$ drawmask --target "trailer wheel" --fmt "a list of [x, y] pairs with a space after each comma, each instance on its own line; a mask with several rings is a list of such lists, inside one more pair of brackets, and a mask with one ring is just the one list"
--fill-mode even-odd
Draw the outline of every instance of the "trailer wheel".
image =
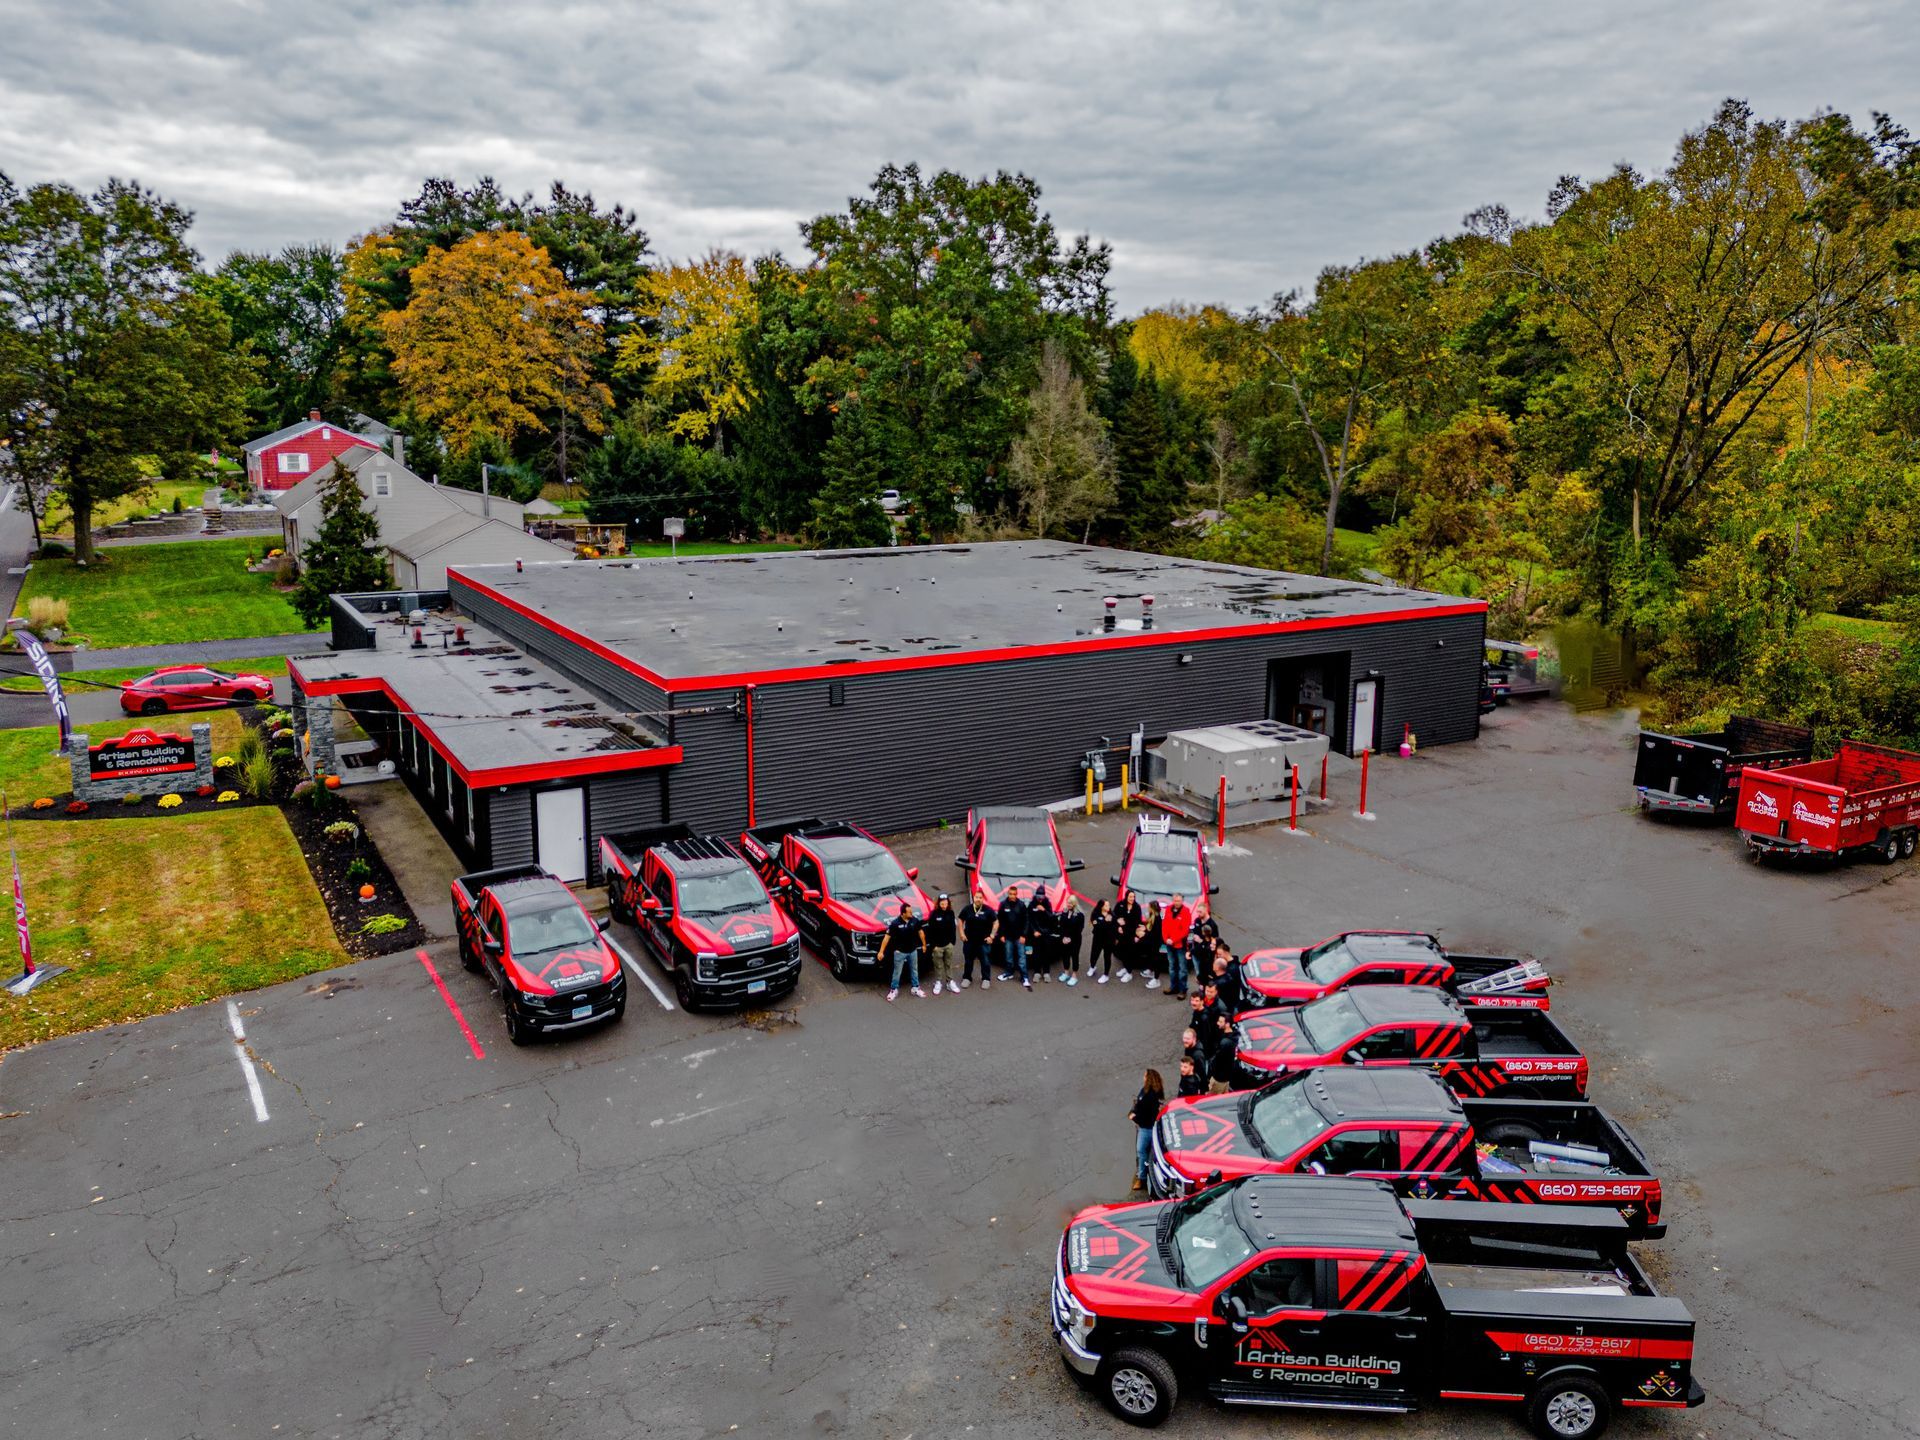
[[1124, 1422], [1145, 1428], [1157, 1427], [1171, 1414], [1178, 1397], [1177, 1377], [1170, 1363], [1156, 1351], [1144, 1348], [1125, 1348], [1108, 1358], [1100, 1368], [1100, 1387], [1103, 1400]]
[[1873, 852], [1881, 864], [1892, 865], [1901, 857], [1902, 845], [1900, 835], [1893, 833], [1889, 833], [1876, 842]]
[[1613, 1403], [1607, 1392], [1591, 1375], [1581, 1372], [1568, 1372], [1549, 1378], [1535, 1390], [1528, 1403], [1526, 1414], [1529, 1425], [1542, 1440], [1591, 1440], [1604, 1432], [1611, 1418]]
[[1911, 858], [1920, 846], [1920, 832], [1910, 830], [1903, 833], [1901, 837], [1901, 854], [1903, 858]]

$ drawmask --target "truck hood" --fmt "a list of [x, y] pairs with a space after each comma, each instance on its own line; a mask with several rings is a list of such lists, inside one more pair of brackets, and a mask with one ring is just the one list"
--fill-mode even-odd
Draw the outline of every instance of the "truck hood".
[[1182, 1290], [1162, 1258], [1154, 1237], [1165, 1203], [1135, 1205], [1101, 1206], [1082, 1211], [1070, 1222], [1064, 1242], [1064, 1262], [1070, 1286], [1082, 1302], [1102, 1316], [1148, 1318], [1191, 1309], [1199, 1298]]
[[764, 909], [723, 915], [677, 917], [676, 926], [682, 940], [695, 950], [724, 955], [753, 952], [786, 942], [798, 933], [792, 922], [779, 908], [770, 906]]
[[1023, 899], [1032, 900], [1034, 890], [1044, 890], [1050, 903], [1056, 911], [1063, 909], [1072, 892], [1071, 886], [1064, 876], [1041, 880], [1030, 876], [1007, 876], [979, 870], [969, 881], [969, 888], [984, 893], [990, 905], [997, 907], [1005, 897], [1009, 886], [1017, 885], [1021, 888]]
[[1252, 1068], [1276, 1072], [1324, 1063], [1325, 1058], [1299, 1024], [1299, 1005], [1289, 1005], [1243, 1013], [1236, 1021], [1240, 1037], [1238, 1059]]
[[926, 895], [916, 883], [910, 883], [904, 890], [854, 901], [845, 901], [829, 896], [823, 899], [821, 907], [831, 921], [852, 930], [874, 932], [883, 931], [896, 915], [898, 906], [903, 900], [909, 903], [916, 917], [924, 920], [933, 908]]
[[1275, 1171], [1276, 1167], [1263, 1156], [1240, 1123], [1241, 1094], [1180, 1099], [1168, 1103], [1158, 1123], [1160, 1144], [1167, 1163], [1187, 1179], [1199, 1182], [1217, 1170], [1228, 1180], [1245, 1174]]
[[620, 961], [602, 944], [552, 953], [539, 953], [522, 960], [517, 957], [508, 956], [514, 985], [525, 993], [562, 993], [611, 980], [619, 973]]
[[1281, 1001], [1302, 1001], [1319, 997], [1324, 987], [1308, 977], [1300, 962], [1301, 948], [1274, 948], [1252, 951], [1242, 960], [1242, 976], [1248, 989], [1262, 996]]

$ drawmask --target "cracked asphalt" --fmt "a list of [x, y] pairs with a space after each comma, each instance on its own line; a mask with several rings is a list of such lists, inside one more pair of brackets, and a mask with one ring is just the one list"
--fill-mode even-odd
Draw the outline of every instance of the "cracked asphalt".
[[[403, 953], [237, 998], [270, 1118], [257, 1122], [223, 1002], [9, 1054], [0, 1066], [0, 1363], [6, 1436], [179, 1437], [1024, 1436], [1128, 1432], [1071, 1386], [1046, 1336], [1045, 1299], [1059, 1226], [1081, 1204], [1125, 1197], [1132, 1141], [1125, 1113], [1143, 1063], [1173, 1068], [1177, 1007], [1135, 986], [979, 990], [887, 1007], [871, 984], [839, 985], [812, 961], [788, 1008], [749, 1017], [668, 1013], [635, 985], [623, 1027], [520, 1051], [508, 1045], [484, 986], [439, 945], [429, 952], [486, 1050], [476, 1061], [417, 957]], [[1920, 1051], [1912, 955], [1920, 866], [1780, 874], [1747, 866], [1726, 831], [1654, 824], [1632, 812], [1626, 722], [1539, 708], [1500, 712], [1479, 742], [1377, 767], [1373, 825], [1336, 806], [1299, 839], [1270, 829], [1230, 835], [1216, 905], [1232, 939], [1285, 944], [1364, 924], [1432, 928], [1460, 947], [1540, 956], [1556, 974], [1555, 1012], [1593, 1060], [1593, 1095], [1635, 1131], [1667, 1183], [1668, 1238], [1641, 1250], [1662, 1285], [1689, 1302], [1701, 1324], [1696, 1372], [1712, 1398], [1699, 1412], [1622, 1419], [1618, 1433], [1653, 1437], [1904, 1436], [1920, 1432], [1920, 1243], [1913, 1239], [1920, 1146]], [[1168, 1435], [1518, 1436], [1510, 1413], [1461, 1405], [1405, 1419], [1246, 1415], [1185, 1401]], [[1113, 816], [1063, 827], [1089, 893], [1106, 893], [1125, 822]], [[956, 881], [954, 832], [910, 837], [900, 849], [936, 885]]]

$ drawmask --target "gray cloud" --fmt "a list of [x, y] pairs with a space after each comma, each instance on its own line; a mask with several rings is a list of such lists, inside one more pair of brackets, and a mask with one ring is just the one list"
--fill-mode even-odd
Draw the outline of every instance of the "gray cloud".
[[554, 6], [502, 3], [316, 4], [0, 0], [0, 166], [21, 181], [133, 176], [197, 211], [196, 243], [209, 256], [303, 240], [344, 241], [388, 217], [425, 174], [493, 175], [512, 190], [540, 190], [555, 176], [636, 210], [659, 252], [680, 257], [717, 245], [799, 254], [798, 221], [842, 204], [888, 160], [981, 173], [1005, 167], [1033, 174], [1059, 227], [1113, 242], [1117, 299], [1129, 311], [1173, 299], [1247, 305], [1311, 280], [1323, 265], [1418, 246], [1488, 200], [1533, 214], [1560, 173], [1598, 174], [1620, 159], [1655, 169], [1726, 94], [1745, 96], [1766, 116], [1887, 110], [1915, 126], [1920, 30], [1898, 4], [1619, 0], [1605, 7], [1499, 4], [1104, 3], [776, 4], [753, 0], [674, 7], [582, 0]]

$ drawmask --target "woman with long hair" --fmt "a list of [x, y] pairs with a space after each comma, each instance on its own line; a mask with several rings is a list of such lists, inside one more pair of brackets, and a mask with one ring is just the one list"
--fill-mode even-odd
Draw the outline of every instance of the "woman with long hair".
[[1144, 1071], [1143, 1083], [1128, 1114], [1136, 1127], [1135, 1174], [1131, 1190], [1137, 1193], [1146, 1190], [1153, 1129], [1165, 1100], [1164, 1081], [1156, 1069], [1149, 1068]]
[[1091, 944], [1086, 972], [1091, 976], [1097, 971], [1096, 983], [1103, 984], [1109, 983], [1119, 938], [1119, 919], [1112, 903], [1103, 898], [1096, 903], [1088, 923], [1091, 936]]
[[1154, 967], [1163, 947], [1163, 926], [1161, 906], [1158, 900], [1149, 901], [1140, 924], [1136, 927], [1134, 939], [1134, 960], [1130, 967], [1145, 973], [1147, 990], [1159, 989], [1159, 977]]

